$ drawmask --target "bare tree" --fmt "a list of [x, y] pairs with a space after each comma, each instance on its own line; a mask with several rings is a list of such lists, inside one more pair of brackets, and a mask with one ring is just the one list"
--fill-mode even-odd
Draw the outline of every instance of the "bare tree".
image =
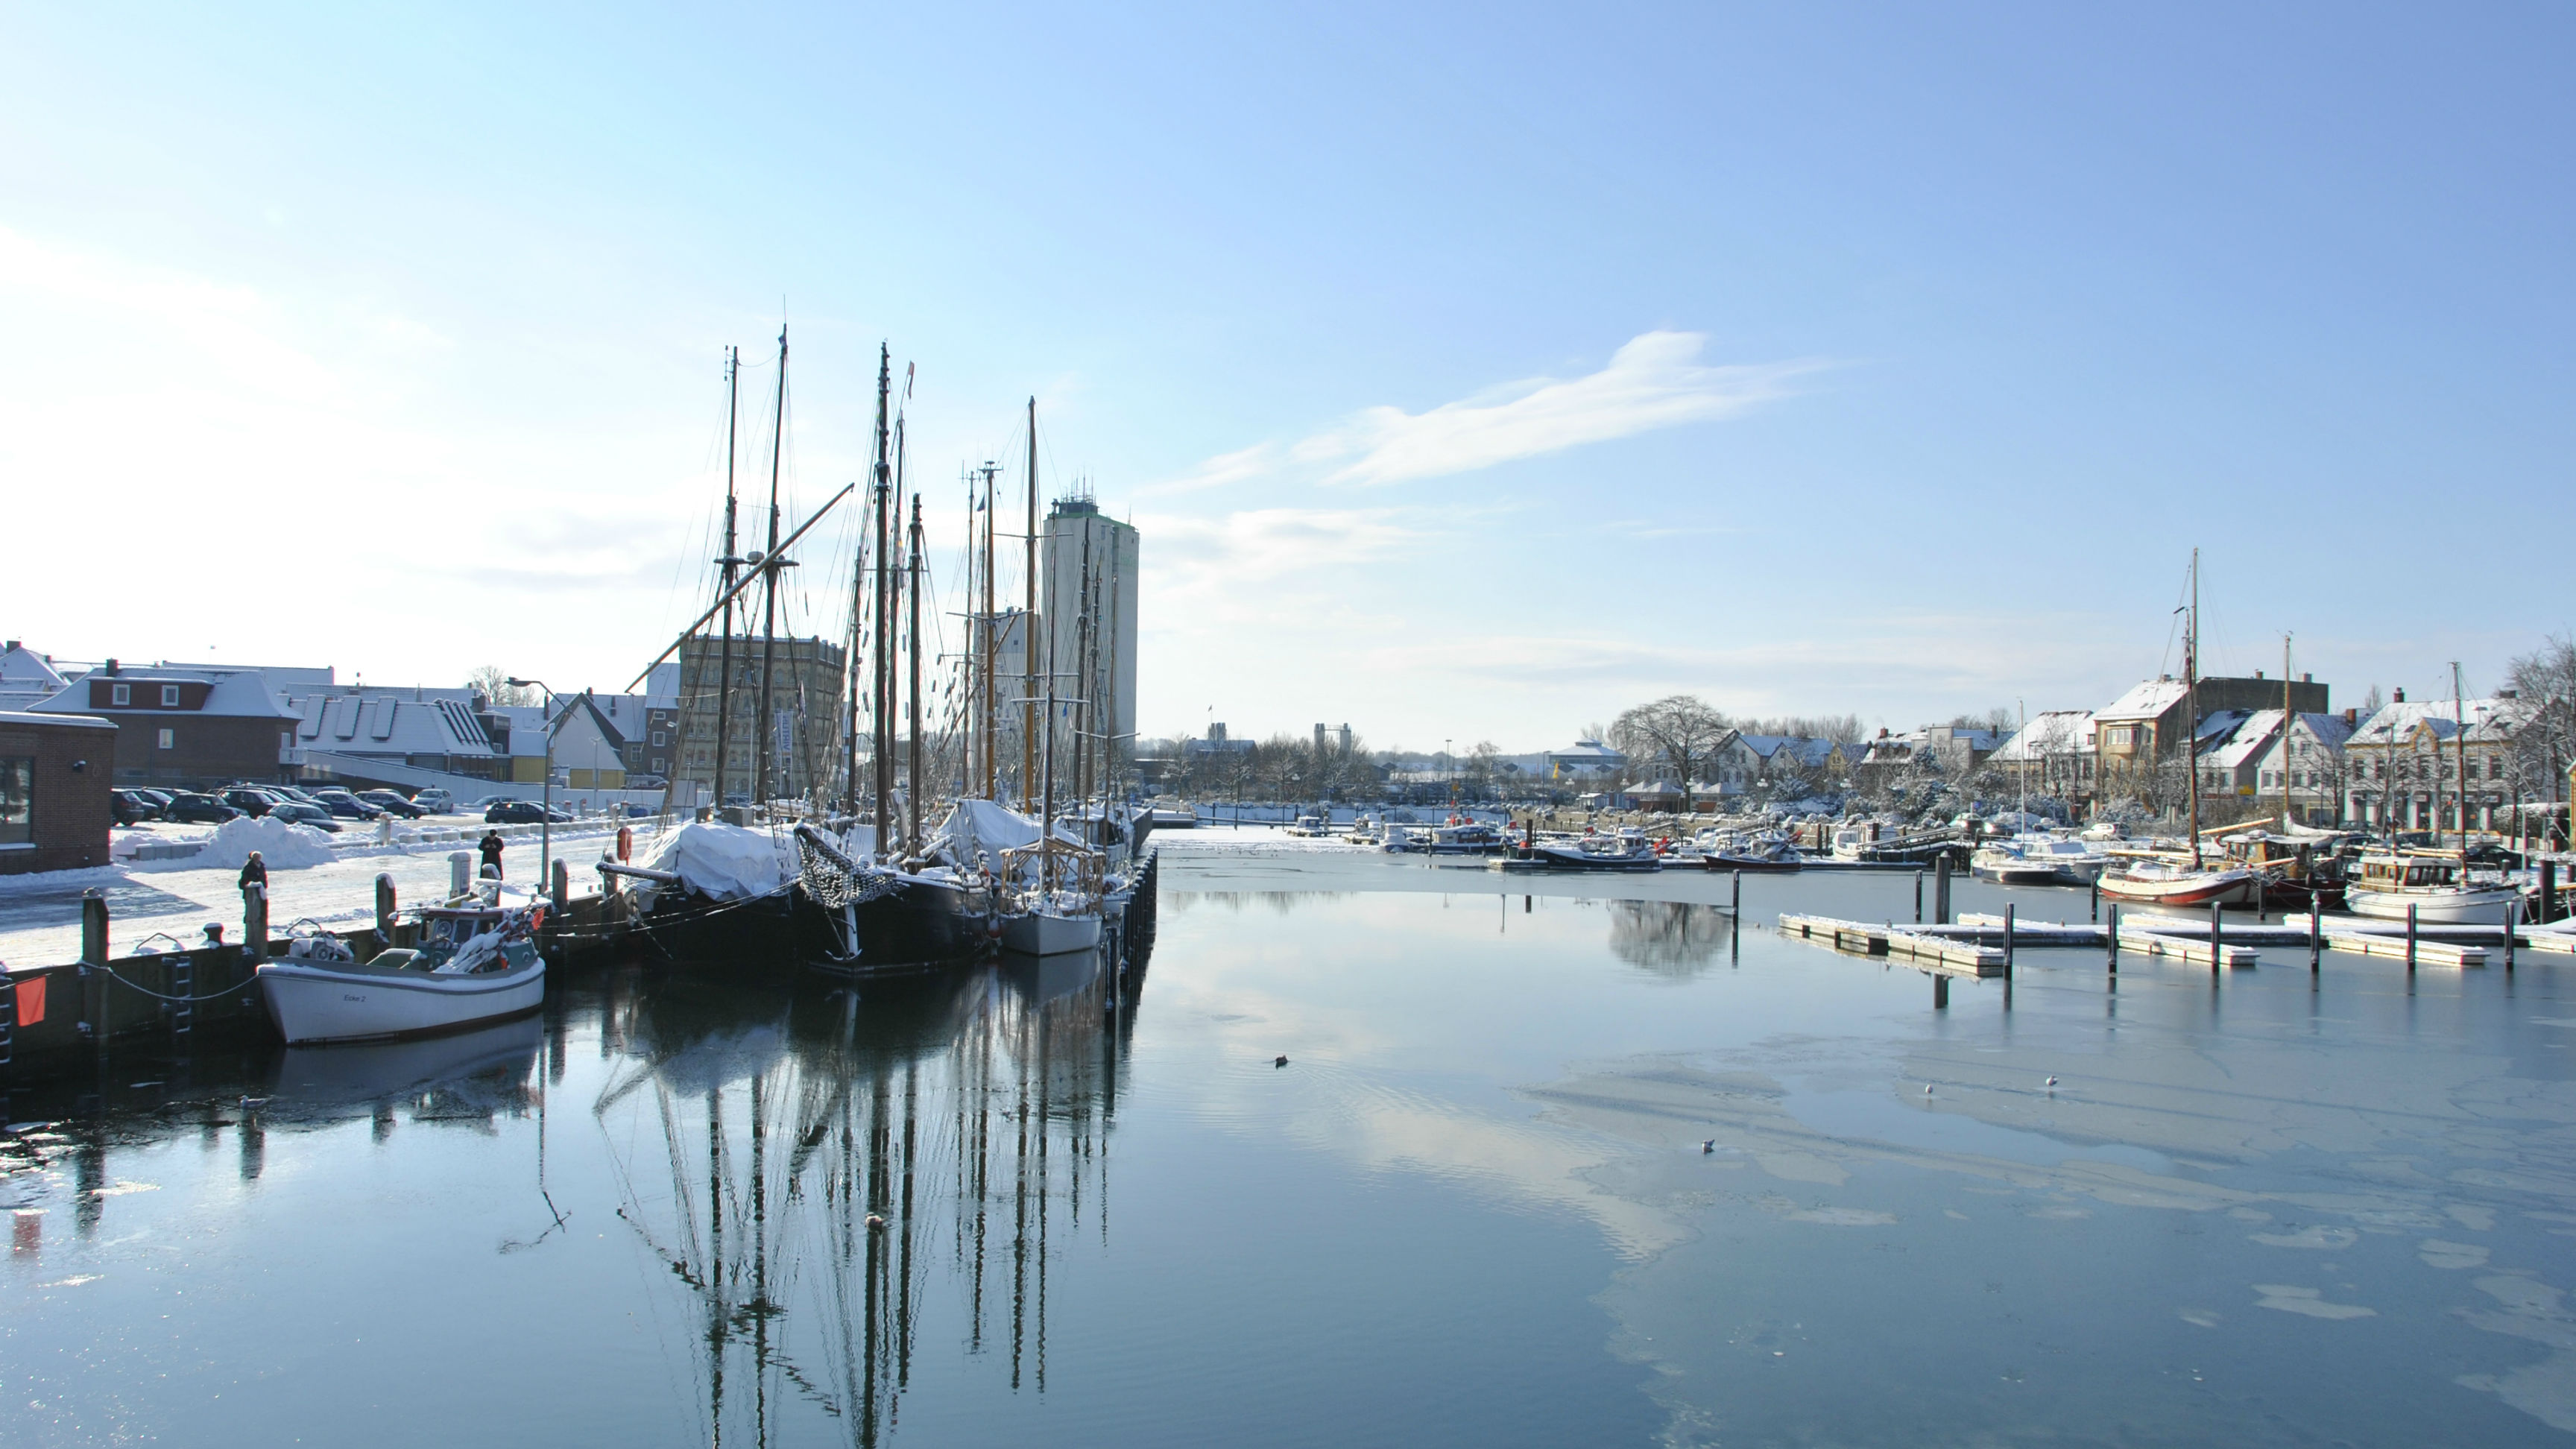
[[1691, 787], [1698, 770], [1723, 743], [1730, 729], [1725, 716], [1694, 695], [1676, 695], [1624, 710], [1612, 727], [1612, 744], [1634, 760], [1657, 759], [1677, 772], [1684, 797], [1684, 813], [1692, 810]]
[[2576, 759], [2576, 641], [2564, 633], [2547, 637], [2539, 648], [2509, 662], [2506, 681], [2515, 694], [2516, 729], [2513, 768], [2517, 793], [2528, 793], [2549, 804], [2561, 801], [2568, 765]]
[[534, 705], [537, 701], [537, 694], [532, 688], [512, 685], [506, 672], [496, 665], [485, 665], [472, 670], [467, 677], [469, 687], [485, 695], [493, 706], [507, 707]]

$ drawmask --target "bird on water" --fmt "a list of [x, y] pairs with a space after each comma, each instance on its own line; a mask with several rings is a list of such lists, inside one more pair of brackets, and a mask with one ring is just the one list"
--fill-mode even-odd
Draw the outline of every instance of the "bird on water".
[[1277, 1056], [1274, 1061], [1274, 1068], [1285, 1068], [1289, 1063], [1289, 1058], [1283, 1054]]
[[1702, 1145], [1703, 1154], [1708, 1155], [1713, 1154], [1716, 1144], [1715, 1139], [1705, 1139]]
[[1934, 1085], [1927, 1083], [1923, 1089], [1924, 1095], [1934, 1095]]
[[2058, 1085], [2059, 1079], [2053, 1073], [2046, 1078], [2044, 1085], [2049, 1088], [2053, 1088]]

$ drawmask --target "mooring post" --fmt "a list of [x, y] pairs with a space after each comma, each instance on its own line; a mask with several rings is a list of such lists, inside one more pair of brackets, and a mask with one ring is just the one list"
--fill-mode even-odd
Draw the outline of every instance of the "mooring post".
[[94, 887], [84, 891], [82, 897], [82, 962], [86, 965], [105, 966], [109, 959], [109, 907], [102, 891]]
[[2098, 873], [2089, 881], [2088, 902], [2088, 914], [2090, 920], [2097, 923], [2101, 921], [2100, 906], [2099, 878]]
[[2518, 899], [2509, 899], [2506, 904], [2503, 947], [2504, 953], [2504, 968], [2509, 975], [2514, 971], [2515, 963], [2516, 929], [2520, 903]]
[[1933, 1005], [1936, 1010], [1946, 1009], [1948, 1005], [1948, 978], [1936, 971], [1933, 975]]
[[460, 850], [450, 853], [450, 899], [468, 894], [474, 875], [474, 852]]
[[1730, 913], [1740, 919], [1740, 911], [1742, 872], [1738, 870], [1731, 873]]
[[2222, 905], [2220, 900], [2213, 898], [2210, 904], [2210, 938], [2213, 982], [2217, 979], [2223, 963], [2223, 942], [2221, 920]]
[[2004, 920], [2004, 978], [2009, 982], [2014, 972], [2016, 937], [2016, 905], [2007, 903]]
[[1936, 857], [1934, 879], [1934, 919], [1936, 924], [1947, 925], [1951, 920], [1951, 883], [1952, 864], [1950, 855], [1945, 851]]
[[1914, 923], [1919, 924], [1923, 923], [1924, 894], [1924, 874], [1919, 868], [1914, 876]]
[[395, 918], [397, 911], [397, 893], [395, 883], [391, 873], [379, 873], [375, 882], [375, 930], [380, 943], [390, 946], [393, 940]]
[[2309, 939], [2311, 976], [2319, 974], [2321, 967], [2321, 926], [2322, 910], [2312, 894]]
[[2105, 930], [2106, 948], [2106, 973], [2116, 977], [2119, 955], [2119, 909], [2116, 903], [2111, 907]]
[[2535, 921], [2539, 924], [2547, 924], [2555, 919], [2556, 893], [2556, 861], [2544, 859], [2539, 866], [2539, 898]]
[[559, 916], [567, 909], [570, 896], [569, 882], [570, 878], [568, 862], [560, 857], [552, 861], [550, 888], [553, 911]]
[[243, 948], [254, 961], [267, 958], [269, 945], [268, 920], [268, 899], [264, 883], [255, 881], [242, 887], [244, 905]]
[[2418, 905], [2410, 902], [2407, 908], [2406, 955], [2406, 970], [2411, 977], [2415, 972], [2417, 964], [2418, 928]]

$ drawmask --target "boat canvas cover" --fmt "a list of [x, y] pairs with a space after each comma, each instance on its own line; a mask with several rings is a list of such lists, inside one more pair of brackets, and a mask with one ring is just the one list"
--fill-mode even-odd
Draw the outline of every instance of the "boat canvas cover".
[[688, 889], [720, 902], [751, 899], [778, 893], [798, 877], [802, 866], [793, 842], [762, 831], [718, 822], [695, 822], [684, 825], [666, 839], [649, 864], [652, 869], [674, 873]]
[[[1001, 852], [1029, 847], [1041, 838], [1038, 823], [1032, 818], [1007, 809], [991, 801], [971, 798], [958, 800], [940, 830], [935, 844], [955, 862], [999, 870]], [[1084, 843], [1060, 823], [1053, 832], [1060, 842], [1078, 847]]]

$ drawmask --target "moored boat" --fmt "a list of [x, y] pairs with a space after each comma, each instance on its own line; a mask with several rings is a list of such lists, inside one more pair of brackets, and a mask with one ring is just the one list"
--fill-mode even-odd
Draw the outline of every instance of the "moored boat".
[[2119, 863], [2102, 871], [2098, 884], [2103, 897], [2134, 904], [2165, 906], [2197, 906], [2216, 901], [2222, 904], [2252, 904], [2263, 886], [2261, 873], [2232, 865], [2169, 861], [2154, 856], [2139, 854], [2121, 856]]
[[2518, 898], [2518, 891], [2505, 880], [2482, 883], [2469, 880], [2465, 862], [2458, 852], [2411, 852], [2363, 855], [2345, 886], [2345, 906], [2351, 913], [2380, 919], [2405, 920], [2411, 912], [2419, 922], [2442, 924], [2503, 924]]
[[334, 937], [299, 937], [289, 956], [262, 962], [254, 970], [269, 1015], [289, 1045], [385, 1040], [451, 1031], [532, 1012], [543, 1004], [545, 967], [533, 940], [541, 909], [474, 903], [421, 909], [421, 945], [382, 951], [362, 963]]

